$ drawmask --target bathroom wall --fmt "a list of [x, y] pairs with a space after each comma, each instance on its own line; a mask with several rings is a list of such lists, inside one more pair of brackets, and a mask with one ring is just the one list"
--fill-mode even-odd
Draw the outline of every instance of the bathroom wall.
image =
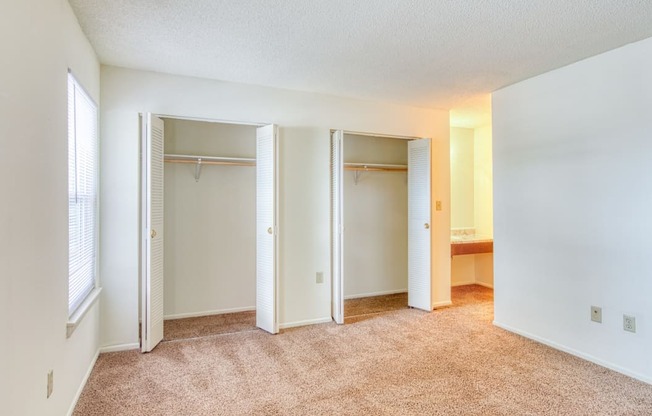
[[[493, 206], [492, 147], [491, 124], [474, 128], [451, 127], [451, 229], [467, 229], [481, 239], [493, 238]], [[455, 256], [451, 260], [451, 285], [455, 286], [471, 284], [478, 284], [489, 287], [493, 287], [493, 253]]]
[[450, 138], [451, 142], [450, 146], [451, 152], [451, 228], [474, 228], [475, 224], [475, 205], [474, 200], [475, 196], [474, 183], [475, 179], [474, 168], [475, 163], [474, 154], [475, 147], [474, 140], [474, 129], [466, 128], [451, 127]]

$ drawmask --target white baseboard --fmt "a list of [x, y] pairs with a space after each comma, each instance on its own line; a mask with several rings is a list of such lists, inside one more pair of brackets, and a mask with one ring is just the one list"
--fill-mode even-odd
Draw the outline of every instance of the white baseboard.
[[590, 355], [574, 349], [557, 343], [552, 341], [512, 327], [498, 322], [494, 320], [492, 324], [507, 331], [508, 331], [538, 342], [545, 345], [591, 362], [601, 366], [623, 374], [646, 383], [652, 384], [652, 378], [643, 375]]
[[251, 311], [255, 311], [255, 306], [244, 307], [236, 308], [215, 310], [198, 312], [183, 313], [179, 314], [165, 315], [164, 318], [165, 320], [169, 320], [186, 318], [199, 317], [232, 313]]
[[494, 288], [493, 284], [486, 283], [477, 281], [473, 284], [475, 284], [488, 288], [492, 289]]
[[128, 344], [121, 344], [101, 347], [99, 350], [100, 353], [104, 353], [115, 352], [131, 350], [140, 348], [140, 344], [138, 343], [130, 343]]
[[452, 301], [448, 300], [447, 301], [443, 301], [437, 302], [432, 304], [432, 308], [434, 309], [448, 306], [452, 305]]
[[451, 282], [451, 287], [462, 286], [476, 284], [478, 283], [474, 280], [467, 280], [469, 281], [454, 282], [456, 283]]
[[81, 383], [74, 397], [68, 412], [67, 413], [68, 416], [72, 415], [75, 409], [76, 405], [91, 374], [100, 353], [99, 348], [91, 362], [87, 371], [83, 378]]
[[400, 289], [398, 290], [394, 290], [375, 292], [365, 293], [361, 294], [349, 295], [344, 297], [345, 300], [361, 298], [387, 295], [403, 293], [407, 293], [407, 289]]
[[320, 318], [308, 320], [298, 321], [280, 324], [279, 325], [279, 329], [284, 329], [303, 326], [317, 324], [328, 323], [333, 321], [331, 317], [327, 317], [329, 318]]

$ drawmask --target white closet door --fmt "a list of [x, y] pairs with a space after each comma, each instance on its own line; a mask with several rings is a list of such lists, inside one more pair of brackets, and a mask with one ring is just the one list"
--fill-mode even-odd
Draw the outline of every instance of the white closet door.
[[277, 189], [276, 183], [277, 173], [277, 149], [276, 128], [275, 124], [257, 128], [257, 142], [256, 165], [257, 176], [256, 183], [257, 236], [256, 271], [257, 286], [256, 297], [256, 326], [272, 334], [278, 333], [278, 320], [276, 303], [277, 293], [277, 260], [276, 249], [278, 228], [276, 219]]
[[142, 155], [143, 223], [142, 245], [143, 249], [142, 262], [143, 266], [142, 275], [143, 289], [141, 341], [142, 352], [150, 352], [163, 338], [164, 300], [164, 254], [163, 243], [164, 239], [163, 196], [163, 182], [164, 124], [161, 119], [148, 113], [145, 118], [142, 151]]
[[430, 139], [421, 139], [408, 142], [408, 305], [415, 308], [432, 311], [431, 299], [431, 190]]
[[343, 269], [343, 169], [343, 131], [336, 131], [332, 133], [331, 148], [331, 202], [332, 262], [331, 266], [332, 272], [332, 316], [335, 322], [339, 324], [344, 324]]

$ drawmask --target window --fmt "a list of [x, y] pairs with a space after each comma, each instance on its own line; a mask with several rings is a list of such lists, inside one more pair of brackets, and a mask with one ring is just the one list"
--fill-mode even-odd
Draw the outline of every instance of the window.
[[97, 106], [69, 72], [68, 77], [68, 186], [69, 222], [69, 316], [73, 315], [96, 286], [98, 214], [98, 181], [99, 173], [98, 164]]

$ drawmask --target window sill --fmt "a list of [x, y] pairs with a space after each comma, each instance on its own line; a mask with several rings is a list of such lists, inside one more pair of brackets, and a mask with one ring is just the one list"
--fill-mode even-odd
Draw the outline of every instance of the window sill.
[[86, 298], [80, 306], [75, 312], [69, 319], [66, 326], [67, 332], [66, 337], [69, 338], [83, 319], [86, 314], [97, 301], [101, 292], [102, 288], [97, 286]]

